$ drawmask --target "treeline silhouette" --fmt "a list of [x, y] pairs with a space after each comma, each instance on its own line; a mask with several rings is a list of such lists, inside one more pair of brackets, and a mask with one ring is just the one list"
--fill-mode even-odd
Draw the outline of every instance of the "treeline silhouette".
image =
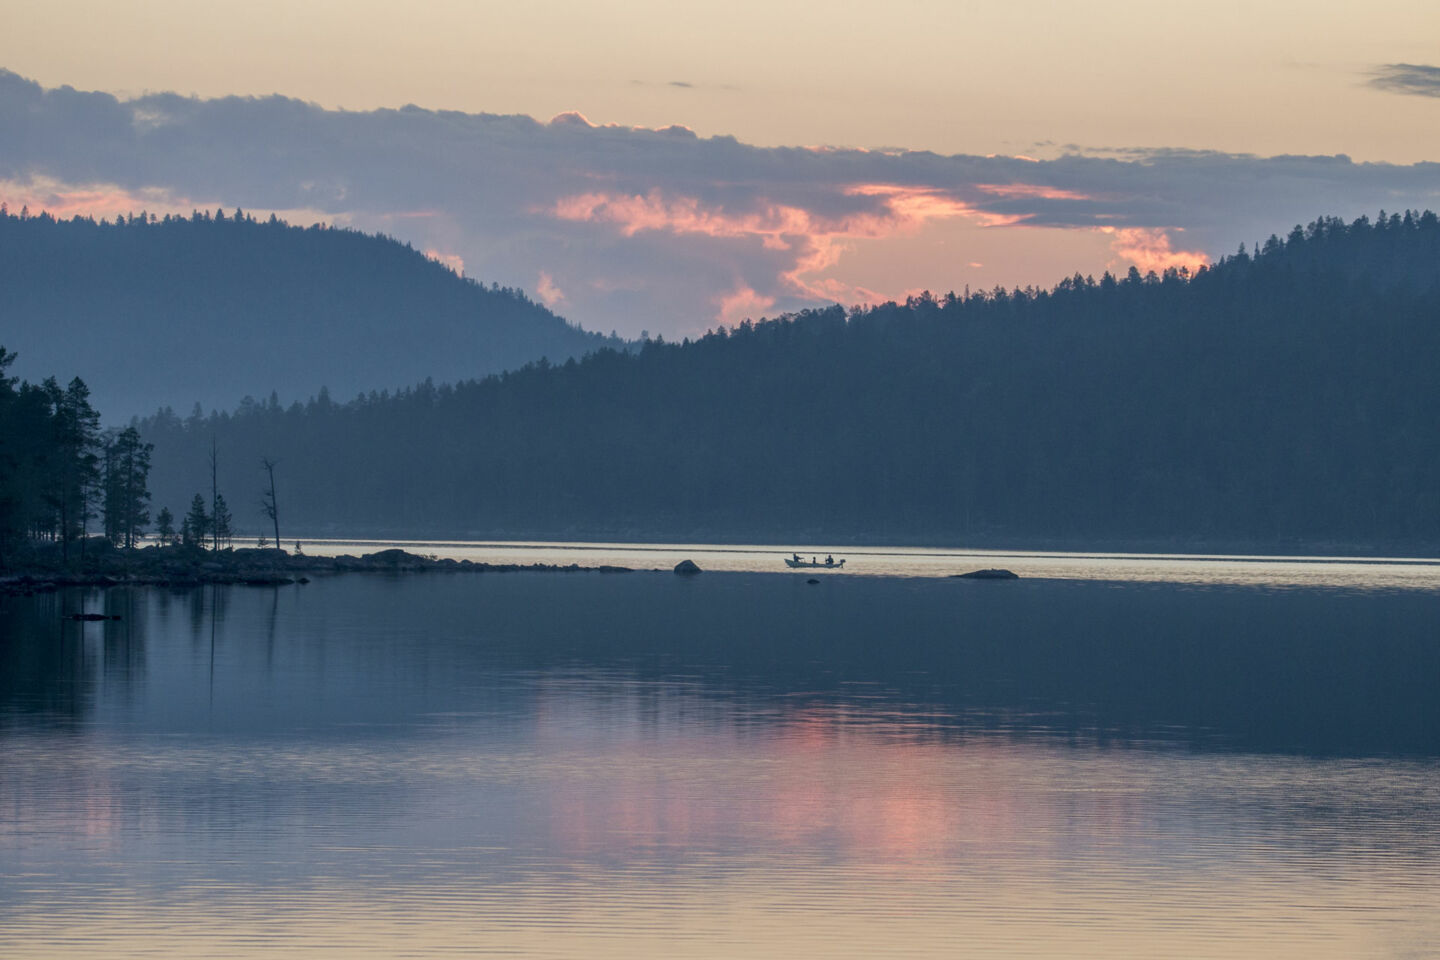
[[[77, 377], [62, 387], [53, 376], [36, 385], [7, 375], [16, 355], [0, 345], [0, 571], [12, 565], [19, 550], [37, 544], [55, 545], [65, 566], [83, 560], [89, 532], [103, 533], [109, 544], [134, 548], [150, 522], [148, 481], [152, 446], [143, 442], [136, 427], [102, 430], [100, 412], [91, 404], [89, 387]], [[100, 520], [98, 531], [91, 523]]]
[[563, 360], [619, 341], [583, 332], [515, 289], [472, 282], [395, 239], [327, 226], [296, 227], [272, 217], [262, 222], [240, 210], [158, 218], [143, 212], [102, 221], [9, 211], [0, 205], [0, 272], [6, 345], [20, 355], [21, 372], [35, 380], [57, 370], [73, 371], [87, 382], [106, 415], [128, 419], [167, 403], [200, 401], [208, 408], [231, 409], [244, 395], [276, 391], [288, 398], [309, 396], [321, 382], [349, 397], [372, 386], [413, 384], [429, 375], [453, 381], [514, 368], [543, 356]]
[[1135, 540], [1289, 548], [1440, 543], [1440, 221], [1428, 211], [1346, 222], [1325, 218], [1197, 272], [1068, 278], [1053, 288], [922, 296], [865, 309], [823, 309], [718, 331], [693, 342], [648, 341], [635, 354], [604, 349], [579, 362], [539, 363], [482, 380], [367, 394], [341, 404], [324, 392], [304, 405], [248, 401], [233, 412], [181, 419], [167, 409], [139, 425], [156, 447], [156, 502], [179, 502], [200, 485], [211, 437], [256, 492], [262, 455], [283, 463], [291, 526], [308, 532], [461, 535], [617, 536], [1041, 543]]

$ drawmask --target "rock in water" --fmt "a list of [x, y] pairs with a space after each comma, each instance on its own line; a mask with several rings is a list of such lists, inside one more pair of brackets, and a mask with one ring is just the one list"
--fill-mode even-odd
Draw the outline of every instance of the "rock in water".
[[1019, 579], [1018, 575], [1006, 569], [996, 568], [988, 568], [957, 575], [955, 578], [1008, 580]]
[[360, 559], [376, 564], [385, 564], [396, 565], [420, 559], [399, 548], [390, 548], [364, 555]]
[[674, 573], [681, 575], [693, 575], [701, 572], [700, 568], [690, 559], [683, 560], [674, 567]]
[[807, 580], [807, 584], [814, 585], [820, 582], [818, 578], [810, 578]]

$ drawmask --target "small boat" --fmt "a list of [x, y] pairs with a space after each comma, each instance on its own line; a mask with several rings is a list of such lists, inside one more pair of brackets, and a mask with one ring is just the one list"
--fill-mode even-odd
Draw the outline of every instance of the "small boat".
[[844, 566], [845, 559], [836, 560], [832, 557], [828, 557], [823, 561], [813, 558], [809, 561], [805, 561], [796, 554], [783, 559], [789, 568], [822, 568], [836, 569]]

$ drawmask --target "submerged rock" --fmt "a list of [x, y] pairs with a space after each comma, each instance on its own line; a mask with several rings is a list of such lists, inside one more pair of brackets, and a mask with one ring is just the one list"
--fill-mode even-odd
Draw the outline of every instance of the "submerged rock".
[[90, 613], [73, 613], [68, 615], [67, 619], [80, 622], [117, 621], [122, 619], [120, 615], [109, 615]]
[[1019, 579], [1018, 575], [1009, 570], [1000, 568], [987, 568], [956, 575], [952, 578], [1007, 580]]
[[681, 575], [692, 575], [700, 573], [701, 569], [690, 559], [683, 560], [674, 567], [674, 573]]

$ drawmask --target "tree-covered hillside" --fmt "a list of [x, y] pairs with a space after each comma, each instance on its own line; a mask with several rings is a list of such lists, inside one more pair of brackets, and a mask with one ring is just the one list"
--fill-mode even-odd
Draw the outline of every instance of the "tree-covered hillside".
[[1430, 213], [1356, 221], [1323, 220], [1190, 276], [1071, 277], [1052, 289], [920, 297], [864, 310], [824, 310], [719, 332], [690, 344], [648, 343], [636, 354], [605, 350], [580, 362], [541, 364], [479, 381], [303, 405], [252, 404], [219, 416], [182, 420], [169, 413], [144, 421], [141, 433], [155, 444], [155, 503], [178, 505], [202, 487], [212, 435], [223, 457], [223, 486], [235, 504], [254, 500], [262, 455], [277, 459], [290, 529], [305, 532], [799, 538], [996, 542], [1153, 540], [1276, 546], [1440, 544], [1440, 220]]
[[20, 215], [10, 211], [0, 216], [0, 336], [19, 356], [16, 372], [36, 380], [63, 370], [83, 377], [106, 416], [124, 418], [169, 404], [229, 409], [247, 395], [310, 396], [323, 386], [346, 398], [379, 386], [412, 384], [430, 376], [455, 381], [510, 369], [543, 357], [560, 360], [599, 348], [607, 340], [579, 330], [518, 291], [470, 282], [399, 241], [348, 230], [257, 221], [239, 212], [155, 220], [142, 214], [113, 222]]

